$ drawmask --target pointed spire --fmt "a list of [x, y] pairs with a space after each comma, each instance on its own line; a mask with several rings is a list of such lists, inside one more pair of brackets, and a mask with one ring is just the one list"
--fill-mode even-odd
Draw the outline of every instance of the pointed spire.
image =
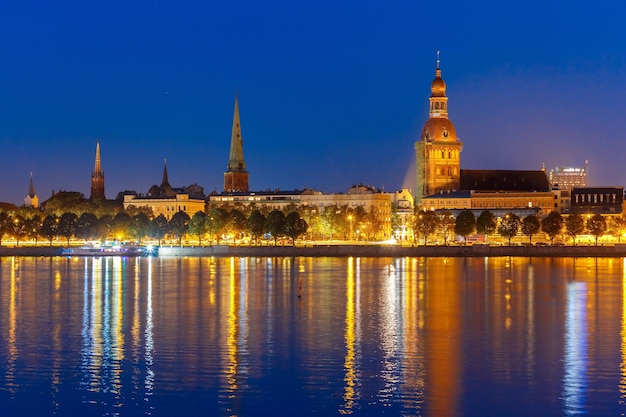
[[164, 167], [162, 180], [161, 187], [166, 186], [170, 186], [168, 179], [168, 176], [166, 162], [166, 158], [164, 158]]
[[96, 151], [95, 161], [94, 170], [94, 174], [101, 174], [101, 164], [100, 151], [100, 147], [99, 142], [97, 142]]
[[436, 69], [440, 69], [440, 52], [438, 49], [437, 53], [436, 68]]
[[99, 141], [97, 142], [94, 169], [91, 176], [91, 190], [90, 199], [105, 199], [104, 184], [104, 173], [102, 172], [100, 154], [100, 146]]
[[29, 185], [28, 194], [31, 198], [35, 196], [35, 191], [34, 189], [33, 176], [31, 171], [30, 176], [30, 181]]
[[241, 131], [238, 103], [238, 92], [236, 92], [234, 110], [232, 129], [230, 151], [229, 159], [227, 167], [227, 172], [245, 172], [246, 168], [243, 153], [243, 143]]

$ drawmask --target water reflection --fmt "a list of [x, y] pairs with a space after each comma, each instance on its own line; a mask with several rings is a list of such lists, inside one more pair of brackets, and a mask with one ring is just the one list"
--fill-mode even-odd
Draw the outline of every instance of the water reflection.
[[[0, 405], [15, 404], [34, 415], [68, 414], [97, 415], [254, 415], [257, 410], [276, 415], [403, 415], [460, 417], [478, 415], [617, 415], [626, 412], [626, 267], [623, 259], [425, 258], [350, 258], [102, 258], [66, 259], [0, 258], [0, 358], [2, 362]], [[33, 392], [45, 393], [38, 404], [32, 403]]]

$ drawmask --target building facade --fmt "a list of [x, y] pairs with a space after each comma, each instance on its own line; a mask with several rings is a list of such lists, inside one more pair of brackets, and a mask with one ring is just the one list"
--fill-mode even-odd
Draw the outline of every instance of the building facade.
[[448, 99], [446, 95], [446, 85], [441, 76], [440, 62], [438, 53], [435, 79], [431, 82], [431, 89], [429, 117], [421, 132], [420, 138], [416, 141], [414, 146], [416, 157], [416, 182], [415, 205], [420, 206], [423, 197], [436, 193], [459, 190], [460, 182], [460, 156], [463, 146], [458, 137], [454, 126], [448, 117]]

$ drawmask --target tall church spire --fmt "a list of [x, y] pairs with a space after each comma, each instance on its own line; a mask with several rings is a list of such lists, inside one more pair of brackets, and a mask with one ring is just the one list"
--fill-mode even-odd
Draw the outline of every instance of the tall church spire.
[[104, 174], [101, 168], [100, 147], [99, 142], [97, 142], [95, 159], [94, 170], [91, 177], [91, 189], [90, 198], [91, 200], [98, 199], [105, 199], [104, 184]]
[[234, 111], [231, 138], [229, 158], [227, 166], [227, 170], [224, 174], [224, 191], [229, 192], [246, 192], [249, 190], [248, 185], [248, 174], [243, 154], [243, 142], [241, 132], [238, 99], [238, 94], [236, 94], [235, 99]]
[[415, 204], [421, 207], [422, 197], [446, 191], [460, 190], [460, 155], [463, 145], [458, 139], [454, 126], [448, 117], [448, 112], [446, 90], [446, 85], [441, 76], [440, 57], [439, 51], [437, 51], [435, 77], [431, 83], [431, 89], [429, 117], [422, 130], [420, 137], [415, 143], [414, 148], [416, 152], [416, 183]]
[[160, 193], [162, 197], [170, 196], [174, 195], [173, 192], [171, 185], [169, 184], [167, 168], [166, 164], [166, 160], [164, 157], [164, 164], [162, 182], [160, 186]]
[[24, 199], [24, 205], [25, 207], [29, 207], [38, 208], [38, 198], [35, 192], [32, 171], [30, 174], [30, 179], [28, 191], [27, 195]]

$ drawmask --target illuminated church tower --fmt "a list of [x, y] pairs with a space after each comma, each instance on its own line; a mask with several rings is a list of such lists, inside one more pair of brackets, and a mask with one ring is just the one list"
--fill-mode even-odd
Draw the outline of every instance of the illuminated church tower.
[[422, 197], [446, 191], [460, 190], [460, 155], [463, 144], [458, 140], [454, 126], [448, 118], [448, 110], [446, 92], [446, 85], [441, 76], [439, 53], [437, 51], [437, 60], [436, 75], [431, 84], [431, 90], [429, 118], [422, 130], [419, 140], [415, 142], [416, 160], [416, 182], [415, 205], [420, 206]]
[[234, 113], [231, 138], [230, 153], [227, 170], [224, 174], [224, 192], [249, 192], [248, 175], [243, 154], [243, 143], [241, 133], [240, 121], [238, 105], [238, 98], [236, 94], [235, 100]]
[[38, 208], [39, 206], [38, 197], [35, 192], [32, 173], [31, 171], [30, 177], [30, 181], [29, 185], [28, 192], [24, 200], [24, 206], [27, 207]]
[[91, 187], [90, 200], [101, 199], [105, 199], [104, 182], [104, 174], [101, 169], [100, 150], [99, 142], [97, 142], [96, 151], [94, 170], [91, 177]]

